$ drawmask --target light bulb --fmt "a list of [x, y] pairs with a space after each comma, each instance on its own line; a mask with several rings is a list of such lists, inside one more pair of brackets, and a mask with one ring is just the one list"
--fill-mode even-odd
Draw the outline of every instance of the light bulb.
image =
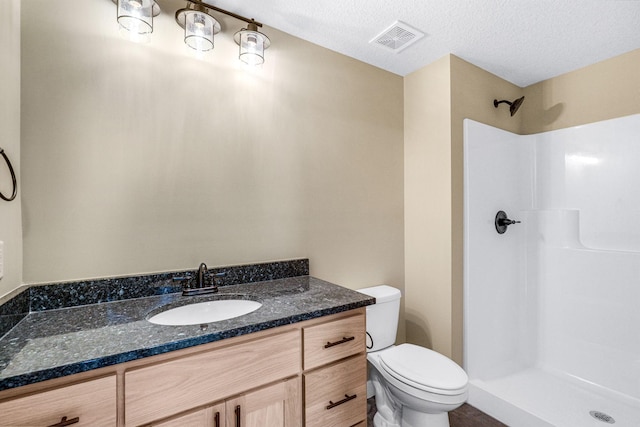
[[196, 30], [202, 32], [205, 27], [205, 19], [201, 14], [197, 14], [194, 18], [194, 26]]
[[249, 34], [247, 37], [247, 48], [251, 50], [255, 51], [258, 42], [257, 37], [257, 35], [255, 34]]

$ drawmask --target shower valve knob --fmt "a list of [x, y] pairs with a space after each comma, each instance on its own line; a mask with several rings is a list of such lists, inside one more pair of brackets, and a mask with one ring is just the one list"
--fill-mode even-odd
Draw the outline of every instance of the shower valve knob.
[[495, 218], [494, 223], [496, 230], [499, 234], [504, 234], [507, 230], [508, 226], [511, 225], [521, 223], [521, 221], [512, 220], [508, 218], [507, 214], [503, 211], [498, 211]]
[[521, 223], [521, 221], [511, 220], [507, 218], [508, 219], [502, 219], [502, 218], [498, 220], [498, 224], [501, 226], [505, 226]]

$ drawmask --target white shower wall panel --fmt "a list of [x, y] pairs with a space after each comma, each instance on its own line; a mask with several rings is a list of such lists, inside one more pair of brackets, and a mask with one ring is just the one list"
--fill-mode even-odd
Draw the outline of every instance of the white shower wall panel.
[[640, 161], [640, 115], [635, 115], [536, 135], [536, 167], [537, 183], [535, 195], [537, 209], [576, 209], [580, 211], [580, 239], [586, 247], [601, 249], [640, 251]]
[[[465, 192], [468, 202], [465, 206], [465, 217], [469, 226], [465, 229], [466, 253], [473, 253], [474, 257], [467, 257], [466, 277], [482, 277], [482, 285], [469, 287], [467, 297], [473, 301], [471, 317], [475, 320], [465, 325], [466, 348], [479, 352], [474, 358], [465, 353], [466, 368], [469, 372], [485, 379], [497, 377], [516, 371], [533, 362], [531, 349], [534, 345], [535, 333], [522, 334], [522, 330], [536, 326], [528, 316], [534, 315], [527, 306], [527, 296], [532, 291], [517, 285], [524, 282], [524, 249], [522, 245], [524, 229], [518, 224], [510, 227], [507, 233], [500, 235], [495, 231], [494, 220], [497, 212], [502, 209], [513, 219], [519, 220], [532, 203], [533, 155], [533, 145], [525, 139], [517, 140], [519, 136], [465, 119], [465, 134], [470, 133], [479, 137], [465, 146], [465, 169], [472, 170], [465, 178]], [[493, 316], [484, 316], [482, 312], [489, 307], [500, 307], [500, 311], [492, 310]], [[489, 189], [489, 196], [483, 189]]]
[[610, 390], [640, 400], [640, 263], [640, 137], [640, 114], [627, 117], [535, 135], [536, 159], [535, 211], [540, 219], [536, 236], [527, 236], [527, 245], [535, 244], [538, 249], [537, 259], [527, 258], [530, 263], [536, 262], [537, 278], [539, 289], [539, 336], [538, 363], [545, 368], [583, 382], [586, 386]]
[[549, 370], [578, 379], [590, 387], [594, 385], [640, 400], [640, 334], [638, 330], [640, 323], [640, 254], [561, 247], [542, 246], [541, 250], [540, 295], [540, 333], [539, 364]]
[[[464, 365], [470, 377], [470, 403], [515, 425], [533, 415], [539, 420], [518, 425], [585, 426], [600, 422], [588, 414], [594, 409], [610, 412], [621, 426], [640, 426], [640, 115], [628, 117], [535, 135], [520, 136], [465, 119], [465, 264], [464, 279], [465, 330]], [[503, 236], [495, 231], [493, 221], [497, 210], [505, 210], [512, 219], [522, 220], [522, 224], [512, 225]], [[546, 404], [553, 394], [554, 405]]]

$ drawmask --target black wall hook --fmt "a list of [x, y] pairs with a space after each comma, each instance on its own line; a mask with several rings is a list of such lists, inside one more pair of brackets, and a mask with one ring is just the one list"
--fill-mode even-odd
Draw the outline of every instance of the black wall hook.
[[501, 210], [502, 211], [498, 211], [495, 217], [494, 223], [496, 230], [499, 234], [504, 234], [507, 230], [508, 226], [514, 224], [521, 223], [521, 221], [510, 220], [505, 212]]
[[4, 149], [0, 148], [0, 154], [4, 159], [9, 169], [11, 176], [13, 189], [11, 197], [7, 197], [0, 192], [0, 198], [6, 201], [10, 201], [14, 200], [17, 194], [17, 182], [14, 170], [10, 161], [6, 154], [5, 155]]

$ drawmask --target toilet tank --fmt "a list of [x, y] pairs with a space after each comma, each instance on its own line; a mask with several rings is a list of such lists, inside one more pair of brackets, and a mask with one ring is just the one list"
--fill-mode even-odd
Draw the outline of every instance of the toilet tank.
[[397, 331], [400, 305], [401, 293], [399, 289], [386, 285], [382, 285], [367, 288], [359, 289], [357, 291], [376, 298], [376, 303], [366, 307], [366, 326], [367, 336], [366, 343], [368, 352], [380, 350], [390, 346], [395, 343]]

